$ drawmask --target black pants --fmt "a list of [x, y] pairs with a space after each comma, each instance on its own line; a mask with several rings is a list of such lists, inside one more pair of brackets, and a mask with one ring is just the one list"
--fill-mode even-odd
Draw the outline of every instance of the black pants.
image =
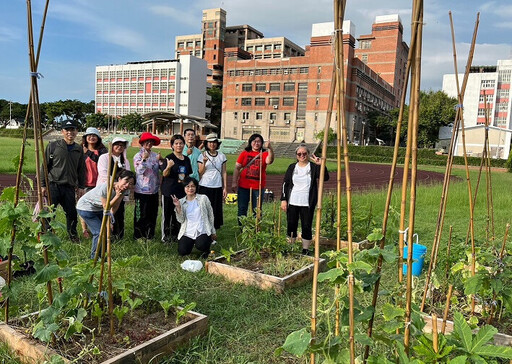
[[158, 197], [158, 193], [154, 194], [144, 194], [134, 193], [135, 202], [134, 217], [134, 238], [136, 239], [143, 238], [152, 239], [154, 236], [159, 204]]
[[175, 207], [171, 197], [165, 196], [162, 195], [162, 215], [161, 220], [162, 240], [163, 242], [173, 240], [177, 240], [177, 236], [178, 236], [181, 225], [177, 220], [176, 216]]
[[203, 194], [207, 196], [211, 204], [213, 210], [214, 218], [214, 227], [217, 231], [223, 224], [223, 206], [224, 202], [223, 195], [223, 191], [222, 187], [216, 188], [212, 188], [201, 186], [199, 186], [199, 194]]
[[113, 225], [112, 236], [114, 240], [119, 240], [123, 238], [124, 236], [125, 223], [124, 219], [125, 211], [125, 201], [123, 200], [120, 204], [117, 210], [114, 215], [114, 217], [115, 221]]
[[306, 206], [300, 206], [288, 205], [287, 210], [287, 236], [295, 238], [297, 237], [298, 222], [300, 217], [302, 233], [301, 235], [303, 239], [310, 240], [312, 239], [312, 222], [314, 214], [314, 209]]
[[211, 237], [205, 234], [200, 234], [195, 240], [188, 237], [184, 235], [179, 239], [178, 244], [178, 252], [181, 256], [188, 255], [191, 253], [194, 246], [195, 245], [197, 249], [203, 253], [209, 253], [212, 241]]
[[76, 196], [75, 187], [68, 185], [59, 185], [55, 183], [50, 183], [50, 188], [51, 200], [52, 204], [56, 207], [60, 204], [65, 212], [66, 217], [67, 229], [69, 237], [74, 239], [78, 237], [77, 228], [77, 219], [76, 200]]

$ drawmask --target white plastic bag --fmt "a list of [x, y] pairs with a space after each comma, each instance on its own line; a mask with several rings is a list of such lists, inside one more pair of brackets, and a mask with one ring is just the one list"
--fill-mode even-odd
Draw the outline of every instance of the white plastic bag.
[[201, 261], [197, 260], [185, 260], [181, 265], [182, 269], [192, 272], [197, 272], [202, 269], [203, 265], [203, 264]]

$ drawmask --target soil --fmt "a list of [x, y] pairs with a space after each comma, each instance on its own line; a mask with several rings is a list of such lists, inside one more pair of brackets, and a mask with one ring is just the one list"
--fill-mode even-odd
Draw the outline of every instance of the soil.
[[239, 254], [231, 257], [231, 261], [230, 264], [237, 267], [242, 268], [255, 272], [276, 276], [282, 278], [308, 265], [313, 263], [312, 259], [306, 256], [295, 254], [290, 254], [279, 257], [272, 256], [261, 252], [261, 259], [258, 260], [250, 256], [246, 251], [244, 251]]
[[[156, 306], [153, 310], [137, 309], [132, 313], [126, 314], [123, 319], [121, 328], [118, 327], [118, 320], [114, 317], [115, 333], [112, 338], [109, 334], [110, 321], [107, 314], [102, 319], [101, 329], [98, 332], [96, 319], [92, 320], [88, 318], [84, 320], [84, 328], [82, 334], [77, 334], [67, 341], [63, 339], [54, 344], [50, 343], [49, 346], [65, 359], [74, 360], [80, 358], [78, 362], [82, 363], [93, 364], [99, 363], [118, 355], [129, 349], [148, 341], [176, 327], [176, 317], [171, 308], [167, 319], [165, 319], [163, 309], [156, 311]], [[18, 331], [30, 337], [30, 331], [25, 327], [10, 325]], [[185, 316], [180, 321], [180, 325], [190, 320]], [[96, 346], [99, 350], [99, 354], [94, 354], [93, 350]], [[95, 329], [93, 334], [85, 328]], [[37, 339], [30, 338], [35, 342]]]

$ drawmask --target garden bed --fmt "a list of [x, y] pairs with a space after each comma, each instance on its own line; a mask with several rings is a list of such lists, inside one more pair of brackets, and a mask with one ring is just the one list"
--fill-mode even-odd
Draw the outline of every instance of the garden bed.
[[[105, 319], [100, 332], [94, 332], [94, 344], [90, 344], [92, 335], [88, 333], [80, 340], [74, 340], [47, 346], [30, 336], [30, 330], [23, 326], [23, 322], [30, 320], [27, 316], [10, 325], [0, 324], [0, 341], [4, 341], [23, 363], [42, 363], [55, 355], [61, 356], [66, 363], [77, 359], [84, 348], [88, 351], [87, 355], [79, 359], [80, 363], [99, 363], [103, 364], [126, 363], [148, 363], [155, 357], [170, 353], [194, 337], [203, 335], [207, 332], [208, 317], [189, 310], [180, 324], [176, 325], [174, 316], [171, 315], [165, 320], [163, 311], [152, 312], [141, 309], [135, 311], [134, 315], [125, 317], [121, 328], [117, 330], [113, 338], [109, 336], [108, 323]], [[95, 322], [91, 321], [84, 326], [95, 327]], [[94, 346], [99, 347], [99, 353], [94, 351]]]
[[[500, 333], [494, 334], [494, 344], [502, 346], [512, 346], [512, 336]], [[423, 330], [424, 332], [428, 333], [432, 333], [432, 317], [428, 315], [421, 315], [426, 325]], [[454, 322], [447, 319], [445, 333], [449, 333], [453, 332], [454, 328]], [[443, 319], [438, 317], [437, 320], [437, 329], [440, 334], [442, 327]], [[479, 330], [474, 330], [477, 331]]]
[[[314, 261], [313, 257], [298, 255], [291, 255], [285, 256], [285, 258], [305, 261], [305, 267], [302, 263], [294, 271], [285, 273], [281, 276], [277, 276], [265, 273], [264, 264], [275, 265], [281, 264], [280, 260], [269, 260], [277, 258], [264, 257], [260, 260], [248, 259], [248, 254], [246, 250], [241, 250], [232, 255], [229, 263], [227, 258], [223, 256], [207, 262], [206, 269], [209, 273], [223, 276], [230, 281], [255, 286], [262, 289], [272, 289], [279, 293], [292, 286], [298, 285], [304, 282], [312, 280], [313, 275]], [[319, 259], [320, 269], [326, 265], [325, 259]]]
[[[371, 242], [366, 239], [359, 242], [353, 242], [352, 245], [353, 249], [356, 251], [364, 250], [373, 248], [376, 244], [373, 242]], [[336, 238], [332, 238], [320, 237], [319, 245], [330, 247], [332, 248], [336, 248], [337, 244], [337, 242]], [[340, 241], [341, 249], [347, 249], [348, 247], [348, 241], [342, 240]]]

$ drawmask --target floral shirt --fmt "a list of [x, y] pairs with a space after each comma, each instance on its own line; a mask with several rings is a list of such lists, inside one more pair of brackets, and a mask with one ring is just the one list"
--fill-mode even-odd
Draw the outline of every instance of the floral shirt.
[[150, 151], [150, 156], [145, 161], [142, 159], [143, 149], [135, 155], [133, 160], [134, 166], [134, 170], [136, 174], [136, 179], [135, 192], [142, 194], [154, 194], [158, 193], [160, 182], [160, 177], [159, 170], [160, 162], [158, 159], [158, 154]]

